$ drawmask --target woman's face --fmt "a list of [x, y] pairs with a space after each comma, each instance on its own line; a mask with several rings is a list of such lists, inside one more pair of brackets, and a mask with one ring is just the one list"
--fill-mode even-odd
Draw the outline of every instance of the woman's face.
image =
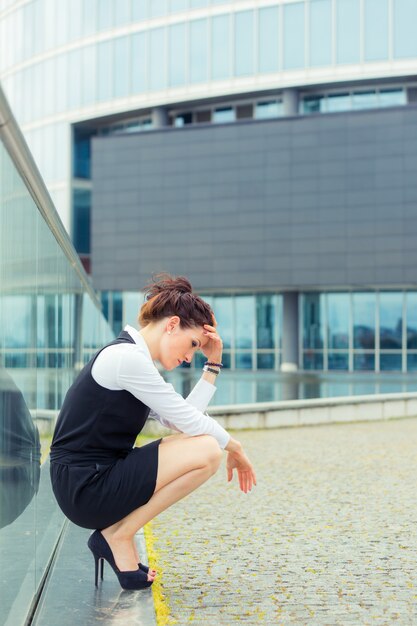
[[167, 324], [166, 331], [163, 335], [161, 340], [159, 360], [165, 369], [170, 370], [180, 366], [184, 361], [190, 363], [196, 351], [205, 346], [208, 341], [207, 336], [203, 334], [204, 330], [203, 327], [180, 328], [179, 318], [173, 316]]

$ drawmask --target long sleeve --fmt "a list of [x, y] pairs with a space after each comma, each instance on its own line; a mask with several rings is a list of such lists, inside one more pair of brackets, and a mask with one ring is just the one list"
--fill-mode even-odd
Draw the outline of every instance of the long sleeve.
[[[216, 390], [216, 387], [202, 378], [200, 378], [187, 397], [186, 402], [202, 412], [205, 412]], [[149, 417], [158, 421], [165, 427], [181, 432], [175, 425], [162, 416], [151, 410]]]
[[[206, 386], [215, 387], [204, 380], [200, 381], [200, 389], [206, 389], [204, 400], [194, 388], [189, 397], [191, 401], [186, 400], [174, 390], [173, 386], [165, 381], [159, 373], [155, 366], [138, 347], [112, 353], [116, 361], [116, 367], [117, 385], [133, 394], [151, 409], [154, 417], [169, 428], [192, 435], [210, 434], [215, 437], [222, 449], [226, 446], [230, 438], [226, 430], [211, 417], [202, 412], [210, 399]], [[199, 404], [199, 407], [193, 406], [191, 402]]]

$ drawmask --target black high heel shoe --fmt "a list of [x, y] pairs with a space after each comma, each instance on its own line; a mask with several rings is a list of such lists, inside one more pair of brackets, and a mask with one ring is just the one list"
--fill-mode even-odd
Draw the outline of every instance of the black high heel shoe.
[[128, 590], [136, 590], [148, 588], [152, 585], [153, 581], [148, 581], [146, 573], [140, 569], [132, 571], [120, 571], [115, 562], [112, 551], [106, 540], [99, 530], [95, 530], [89, 538], [87, 543], [89, 548], [93, 554], [95, 561], [95, 585], [98, 586], [98, 580], [99, 562], [100, 564], [100, 573], [101, 581], [103, 578], [103, 565], [105, 560], [109, 563], [116, 575], [122, 588]]

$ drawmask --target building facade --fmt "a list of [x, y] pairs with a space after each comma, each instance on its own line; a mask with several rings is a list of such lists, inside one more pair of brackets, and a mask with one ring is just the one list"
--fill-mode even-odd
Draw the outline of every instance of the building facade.
[[227, 363], [231, 368], [396, 371], [408, 372], [417, 368], [416, 257], [412, 244], [417, 206], [417, 42], [412, 29], [417, 20], [417, 4], [412, 0], [245, 0], [232, 2], [201, 0], [3, 0], [0, 4], [0, 78], [62, 218], [102, 298], [115, 330], [125, 321], [133, 322], [139, 303], [137, 292], [158, 269], [188, 274], [199, 291], [212, 299], [225, 341]]

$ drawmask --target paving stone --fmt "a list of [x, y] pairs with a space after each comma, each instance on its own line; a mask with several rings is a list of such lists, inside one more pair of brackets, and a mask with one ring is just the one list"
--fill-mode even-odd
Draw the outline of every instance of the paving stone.
[[415, 480], [417, 473], [417, 419], [395, 421], [241, 432], [236, 434], [255, 466], [259, 484], [248, 494], [240, 493], [236, 480], [227, 484], [225, 461], [215, 476], [198, 490], [153, 520], [155, 547], [160, 556], [159, 569], [171, 616], [179, 625], [212, 626], [246, 623], [272, 625], [345, 626], [349, 624], [376, 626], [415, 626], [417, 619], [417, 519]]

